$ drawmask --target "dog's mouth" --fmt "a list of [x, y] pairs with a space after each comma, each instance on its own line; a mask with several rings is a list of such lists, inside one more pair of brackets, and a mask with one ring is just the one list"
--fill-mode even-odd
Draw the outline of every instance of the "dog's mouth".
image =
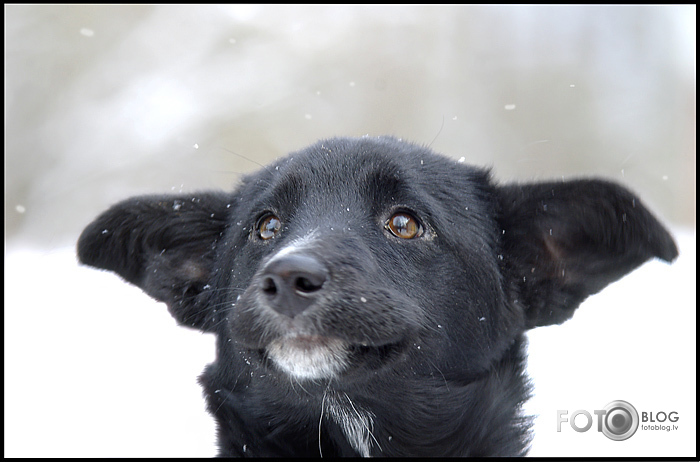
[[253, 284], [237, 302], [234, 314], [229, 321], [230, 328], [238, 343], [255, 352], [262, 361], [264, 366], [299, 380], [330, 379], [340, 377], [349, 380], [360, 378], [396, 363], [409, 348], [422, 325], [422, 310], [414, 302], [401, 294], [387, 289], [375, 288], [363, 292], [361, 297], [328, 286], [326, 295], [312, 306], [291, 316], [272, 303], [259, 289], [260, 285]]
[[379, 367], [392, 359], [400, 349], [400, 342], [372, 345], [365, 343], [356, 344], [337, 338], [318, 335], [296, 335], [279, 338], [272, 341], [266, 348], [267, 355], [277, 368], [297, 379], [312, 380], [334, 378], [361, 365], [367, 368], [372, 369]]

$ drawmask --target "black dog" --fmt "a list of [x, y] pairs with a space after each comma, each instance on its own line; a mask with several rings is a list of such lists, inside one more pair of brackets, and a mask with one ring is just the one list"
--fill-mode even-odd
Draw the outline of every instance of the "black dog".
[[673, 239], [631, 192], [601, 179], [499, 186], [484, 171], [434, 154], [427, 149], [390, 138], [340, 138], [317, 143], [245, 178], [235, 192], [137, 197], [113, 206], [86, 228], [77, 244], [80, 262], [115, 272], [165, 304], [182, 325], [217, 334], [217, 358], [201, 376], [210, 411], [217, 420], [221, 456], [357, 456], [524, 455], [528, 449], [530, 420], [520, 412], [529, 392], [524, 372], [524, 332], [529, 328], [565, 322], [584, 299], [654, 256], [670, 262], [678, 255]]

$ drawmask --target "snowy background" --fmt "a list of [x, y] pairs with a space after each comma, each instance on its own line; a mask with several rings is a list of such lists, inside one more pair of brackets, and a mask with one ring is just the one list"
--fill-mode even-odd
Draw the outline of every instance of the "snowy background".
[[[390, 134], [431, 146], [439, 152], [491, 167], [500, 182], [593, 175], [614, 179], [635, 190], [674, 233], [682, 255], [672, 266], [654, 260], [584, 303], [571, 322], [530, 332], [530, 372], [537, 392], [526, 408], [538, 416], [531, 456], [692, 456], [696, 455], [695, 6], [401, 6], [171, 6], [5, 5], [5, 456], [209, 456], [215, 454], [213, 420], [207, 415], [196, 378], [214, 357], [213, 337], [177, 327], [165, 307], [112, 275], [76, 265], [74, 243], [83, 227], [110, 204], [134, 194], [232, 187], [240, 175], [319, 138], [341, 135]], [[641, 430], [626, 442], [614, 442], [594, 430], [579, 434], [566, 424], [556, 432], [556, 410], [597, 410], [618, 399], [629, 401], [641, 412], [679, 412], [677, 432]]]

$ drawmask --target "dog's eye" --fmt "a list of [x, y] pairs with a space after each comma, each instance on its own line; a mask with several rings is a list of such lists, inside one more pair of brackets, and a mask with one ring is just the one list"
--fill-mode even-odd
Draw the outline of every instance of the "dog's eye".
[[385, 228], [397, 237], [404, 239], [413, 239], [419, 237], [423, 234], [423, 228], [419, 221], [411, 215], [405, 212], [398, 212], [390, 217], [385, 226]]
[[270, 213], [265, 215], [258, 221], [257, 230], [259, 237], [264, 240], [268, 240], [274, 237], [278, 233], [281, 228], [281, 223], [280, 218]]

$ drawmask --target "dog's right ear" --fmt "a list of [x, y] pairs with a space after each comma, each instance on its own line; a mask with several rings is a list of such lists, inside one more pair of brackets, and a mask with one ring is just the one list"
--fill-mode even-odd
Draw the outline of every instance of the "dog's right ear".
[[617, 184], [600, 180], [574, 180], [574, 181], [512, 185], [499, 188], [500, 209], [499, 220], [502, 230], [503, 258], [506, 278], [515, 290], [513, 297], [526, 309], [527, 328], [561, 323], [570, 318], [583, 300], [634, 269], [649, 259], [655, 257], [670, 262], [679, 254], [671, 236], [634, 194]]
[[215, 246], [225, 230], [231, 198], [228, 194], [207, 192], [189, 195], [151, 196], [136, 197], [116, 204], [96, 218], [81, 234], [77, 247], [78, 257], [81, 263], [115, 272], [127, 281], [141, 288], [152, 297], [167, 304], [170, 312], [181, 324], [207, 331], [211, 325], [203, 293], [215, 268]]

